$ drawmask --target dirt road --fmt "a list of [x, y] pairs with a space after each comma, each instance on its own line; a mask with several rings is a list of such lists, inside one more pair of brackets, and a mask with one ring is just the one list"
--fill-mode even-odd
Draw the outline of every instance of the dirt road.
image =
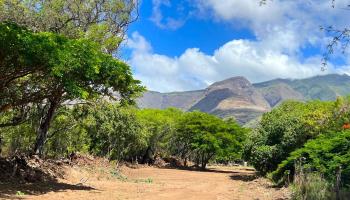
[[[45, 185], [27, 186], [19, 188], [13, 187], [3, 188], [0, 192], [7, 193], [2, 195], [2, 197], [17, 199], [28, 199], [41, 200], [45, 199], [60, 200], [66, 199], [83, 200], [97, 199], [95, 200], [124, 199], [149, 200], [186, 200], [184, 199], [194, 200], [278, 200], [287, 199], [287, 189], [282, 190], [271, 187], [271, 185], [266, 179], [258, 178], [254, 175], [254, 171], [248, 168], [230, 167], [213, 167], [208, 171], [204, 172], [174, 169], [163, 169], [148, 167], [136, 169], [132, 169], [124, 167], [120, 172], [113, 173], [108, 177], [100, 175], [103, 168], [96, 171], [84, 171], [77, 169], [71, 169], [67, 174], [67, 178], [54, 185]], [[76, 184], [82, 182], [84, 184]]]

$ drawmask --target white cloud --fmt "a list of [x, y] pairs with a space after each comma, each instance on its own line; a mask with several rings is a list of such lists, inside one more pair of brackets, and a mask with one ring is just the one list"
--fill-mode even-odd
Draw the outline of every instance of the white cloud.
[[[326, 74], [319, 69], [321, 68], [320, 57], [313, 57], [301, 62], [297, 59], [273, 49], [266, 48], [263, 42], [243, 40], [234, 40], [227, 43], [215, 51], [213, 55], [207, 55], [195, 48], [187, 49], [180, 57], [170, 57], [163, 55], [155, 54], [150, 51], [143, 51], [143, 46], [151, 46], [144, 38], [138, 34], [133, 34], [133, 37], [128, 40], [133, 43], [142, 42], [146, 42], [147, 44], [134, 45], [133, 53], [129, 62], [134, 69], [136, 78], [140, 79], [149, 89], [163, 92], [202, 89], [214, 82], [235, 76], [244, 76], [253, 82], [259, 82], [277, 78], [304, 78], [319, 74]], [[330, 64], [329, 69], [326, 73], [336, 72]], [[141, 47], [142, 51], [136, 48]]]
[[[178, 57], [170, 57], [153, 53], [151, 45], [139, 33], [134, 33], [130, 39], [128, 46], [133, 52], [129, 61], [135, 72], [135, 76], [144, 82], [149, 89], [163, 92], [201, 89], [216, 81], [235, 76], [244, 76], [253, 82], [259, 82], [277, 78], [304, 78], [319, 74], [339, 72], [340, 73], [350, 73], [350, 65], [338, 66], [329, 65], [326, 72], [321, 72], [321, 56], [304, 57], [303, 48], [310, 45], [317, 49], [325, 46], [328, 39], [319, 29], [320, 25], [327, 25], [331, 24], [341, 28], [348, 24], [347, 20], [350, 16], [350, 12], [339, 8], [346, 7], [348, 0], [337, 0], [335, 9], [331, 8], [331, 0], [274, 0], [263, 6], [259, 6], [259, 0], [190, 0], [196, 3], [198, 12], [205, 13], [208, 18], [213, 17], [217, 20], [237, 26], [250, 29], [257, 37], [254, 41], [239, 39], [232, 40], [217, 49], [212, 55], [208, 55], [195, 48], [190, 47]], [[181, 24], [176, 21], [171, 22], [170, 18], [164, 20], [161, 10], [161, 6], [171, 6], [170, 1], [153, 0], [153, 14], [151, 20], [161, 28], [170, 27], [178, 28]]]
[[283, 51], [287, 51], [290, 53], [299, 51], [301, 47], [305, 46], [306, 44], [319, 46], [325, 36], [318, 27], [333, 25], [339, 28], [342, 28], [348, 25], [348, 20], [350, 16], [350, 12], [344, 9], [349, 4], [349, 0], [335, 0], [335, 8], [331, 7], [331, 0], [277, 0], [269, 1], [266, 5], [260, 6], [260, 0], [193, 0], [201, 13], [209, 13], [217, 19], [227, 23], [231, 23], [233, 27], [245, 27], [249, 29], [254, 33], [258, 40], [267, 42], [279, 48]]
[[183, 26], [186, 20], [181, 18], [177, 19], [169, 17], [164, 17], [162, 13], [161, 7], [163, 6], [170, 7], [172, 6], [169, 0], [152, 0], [153, 7], [152, 10], [152, 15], [150, 19], [154, 24], [160, 28], [165, 29], [175, 30]]
[[127, 41], [127, 46], [128, 48], [133, 50], [133, 53], [144, 53], [152, 51], [152, 47], [151, 46], [146, 40], [146, 39], [137, 32], [133, 32], [132, 37], [133, 38]]
[[243, 0], [245, 1], [239, 0], [197, 0], [196, 4], [197, 3], [200, 8], [210, 8], [218, 18], [225, 20], [239, 19], [249, 23], [253, 22], [272, 23], [270, 22], [281, 20], [283, 13], [281, 7], [275, 3], [270, 3], [265, 6], [259, 6], [259, 1], [255, 0]]

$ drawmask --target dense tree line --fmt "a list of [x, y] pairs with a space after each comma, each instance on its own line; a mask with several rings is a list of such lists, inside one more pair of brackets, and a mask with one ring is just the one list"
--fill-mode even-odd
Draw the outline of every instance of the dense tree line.
[[[187, 113], [171, 108], [164, 110], [148, 109], [140, 110], [132, 106], [124, 106], [103, 100], [99, 100], [86, 104], [79, 104], [72, 106], [62, 106], [57, 112], [48, 131], [48, 138], [43, 154], [48, 157], [58, 157], [67, 156], [73, 152], [87, 153], [108, 158], [112, 160], [127, 161], [137, 161], [141, 163], [151, 164], [158, 158], [165, 158], [173, 156], [186, 162], [192, 162], [204, 169], [209, 161], [227, 162], [239, 160], [247, 129], [241, 127], [233, 120], [223, 120], [214, 116], [196, 111]], [[17, 126], [0, 129], [2, 135], [4, 139], [3, 153], [9, 154], [30, 151], [30, 146], [35, 140], [35, 115], [30, 120]]]

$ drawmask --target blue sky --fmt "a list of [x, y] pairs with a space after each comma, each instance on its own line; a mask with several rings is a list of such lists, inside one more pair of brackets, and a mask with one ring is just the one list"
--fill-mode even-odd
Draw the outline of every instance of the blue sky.
[[343, 10], [348, 0], [338, 0], [335, 8], [331, 7], [330, 0], [274, 0], [263, 6], [259, 6], [259, 0], [142, 0], [140, 4], [138, 21], [130, 25], [123, 57], [132, 67], [135, 77], [141, 80], [149, 89], [164, 92], [201, 89], [217, 81], [234, 76], [244, 76], [252, 82], [259, 82], [277, 78], [303, 78], [316, 75], [330, 73], [350, 73], [347, 57], [348, 53], [344, 55], [336, 54], [328, 66], [327, 71], [321, 71], [321, 61], [325, 46], [330, 39], [326, 34], [319, 30], [319, 26], [333, 25], [339, 28], [343, 28], [347, 26], [350, 11]]
[[[203, 52], [207, 54], [212, 54], [216, 49], [232, 39], [242, 38], [249, 39], [254, 39], [255, 37], [248, 28], [234, 28], [230, 23], [221, 23], [214, 20], [208, 19], [198, 16], [189, 16], [192, 8], [189, 0], [175, 1], [177, 3], [171, 3], [169, 6], [163, 5], [159, 8], [163, 14], [161, 23], [165, 26], [161, 27], [152, 20], [152, 13], [153, 5], [152, 0], [143, 0], [141, 4], [139, 12], [139, 20], [134, 23], [130, 26], [128, 31], [129, 35], [134, 32], [138, 32], [152, 44], [154, 52], [155, 52], [169, 56], [180, 56], [187, 48], [192, 47], [198, 48]], [[180, 27], [173, 28], [169, 25], [166, 24], [168, 18], [178, 20], [181, 25]], [[183, 9], [179, 13], [179, 6]]]

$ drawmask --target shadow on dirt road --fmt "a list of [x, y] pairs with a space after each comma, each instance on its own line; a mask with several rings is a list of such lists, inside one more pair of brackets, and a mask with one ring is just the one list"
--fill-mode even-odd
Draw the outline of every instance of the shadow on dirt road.
[[68, 184], [64, 183], [50, 182], [45, 182], [43, 183], [29, 183], [25, 184], [11, 183], [0, 183], [0, 199], [20, 199], [21, 195], [39, 195], [44, 194], [50, 192], [56, 192], [68, 190], [97, 190], [93, 188], [87, 186]]

